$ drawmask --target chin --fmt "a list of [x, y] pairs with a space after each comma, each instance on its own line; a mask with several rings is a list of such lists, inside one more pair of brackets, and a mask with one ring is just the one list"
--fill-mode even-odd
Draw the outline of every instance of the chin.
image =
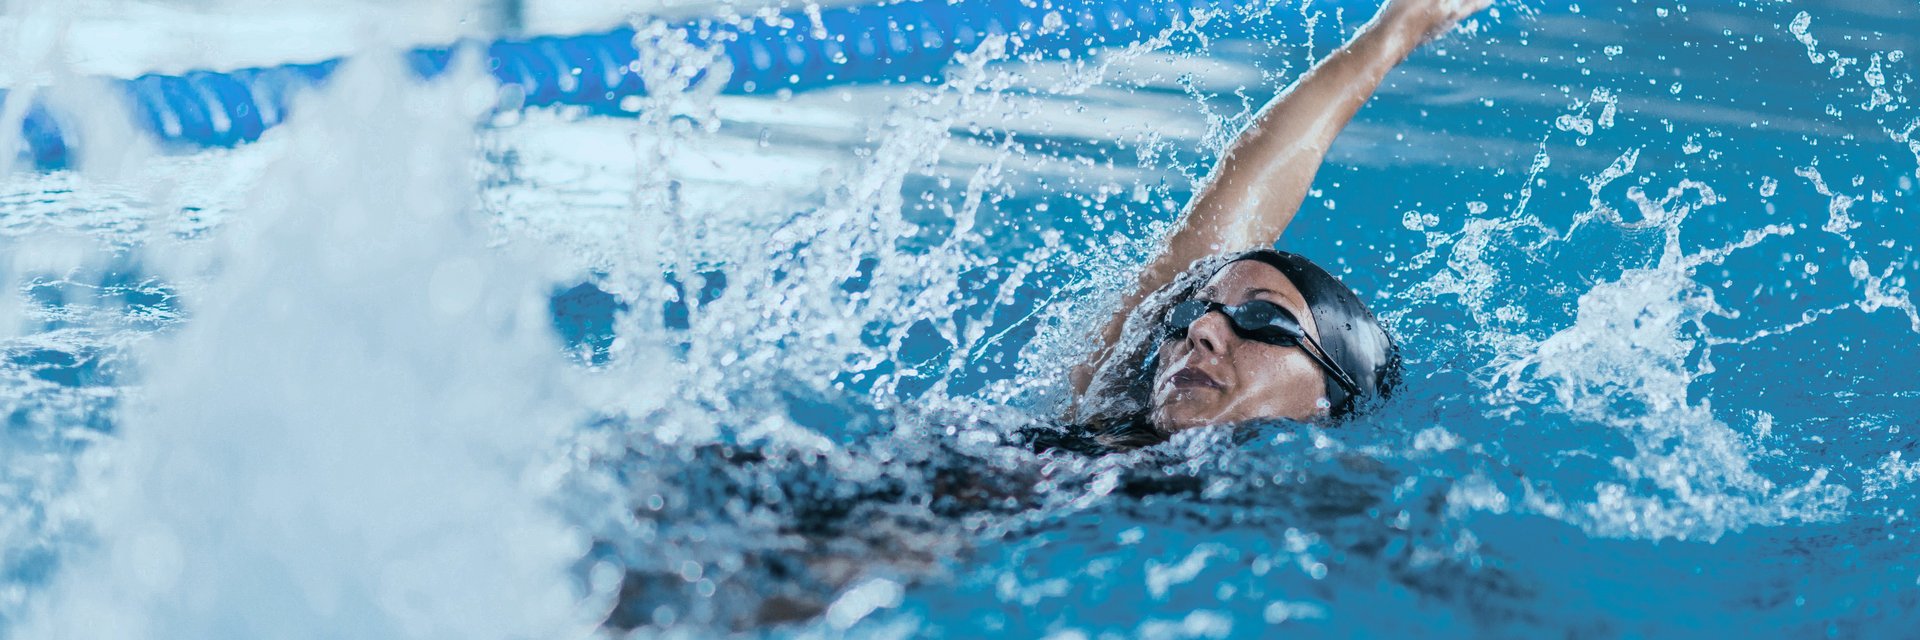
[[1208, 425], [1213, 423], [1210, 416], [1183, 402], [1174, 402], [1155, 409], [1150, 416], [1154, 427], [1164, 433], [1170, 434], [1185, 430]]
[[1216, 394], [1207, 393], [1201, 389], [1185, 389], [1169, 386], [1156, 395], [1149, 417], [1157, 429], [1167, 434], [1211, 424], [1219, 412], [1215, 405], [1219, 399]]

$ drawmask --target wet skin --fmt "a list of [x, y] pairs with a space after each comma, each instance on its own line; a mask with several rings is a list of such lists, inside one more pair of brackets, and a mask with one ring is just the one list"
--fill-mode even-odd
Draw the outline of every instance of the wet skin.
[[[1326, 153], [1338, 135], [1373, 94], [1389, 72], [1426, 41], [1489, 6], [1492, 0], [1388, 0], [1351, 40], [1315, 64], [1256, 114], [1221, 153], [1219, 162], [1182, 213], [1160, 253], [1143, 267], [1133, 288], [1127, 292], [1101, 332], [1096, 350], [1070, 374], [1076, 398], [1086, 399], [1099, 372], [1110, 369], [1130, 317], [1138, 304], [1177, 280], [1199, 259], [1274, 246], [1302, 206]], [[1193, 424], [1205, 410], [1186, 405], [1204, 394], [1189, 393], [1179, 397], [1156, 393], [1156, 413], [1165, 414], [1168, 429]], [[1246, 413], [1273, 413], [1296, 417], [1310, 412], [1294, 401], [1278, 406], [1262, 401], [1266, 408], [1242, 407]], [[1090, 408], [1076, 401], [1075, 412]], [[1235, 365], [1234, 371], [1250, 371], [1245, 365]], [[1312, 319], [1302, 316], [1310, 329]]]
[[[1164, 342], [1159, 349], [1159, 366], [1154, 373], [1151, 420], [1157, 428], [1167, 433], [1206, 425], [1279, 418], [1309, 420], [1327, 416], [1326, 381], [1320, 368], [1304, 350], [1310, 346], [1283, 347], [1240, 338], [1222, 313], [1209, 313], [1190, 326], [1185, 338]], [[1257, 299], [1273, 302], [1293, 313], [1316, 342], [1320, 334], [1300, 291], [1286, 276], [1272, 266], [1253, 261], [1235, 262], [1213, 276], [1197, 296], [1231, 306]]]

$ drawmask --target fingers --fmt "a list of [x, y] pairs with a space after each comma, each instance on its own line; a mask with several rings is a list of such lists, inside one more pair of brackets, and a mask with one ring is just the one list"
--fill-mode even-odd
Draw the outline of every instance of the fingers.
[[1491, 5], [1492, 0], [1427, 0], [1437, 4], [1441, 14], [1435, 25], [1436, 30], [1449, 28], [1460, 21], [1485, 9]]
[[1492, 0], [1410, 0], [1414, 3], [1424, 5], [1426, 21], [1425, 30], [1428, 40], [1437, 37], [1455, 26], [1463, 20], [1486, 9], [1492, 4]]
[[1382, 9], [1382, 15], [1392, 21], [1406, 25], [1429, 37], [1445, 32], [1461, 21], [1489, 7], [1493, 0], [1390, 0]]

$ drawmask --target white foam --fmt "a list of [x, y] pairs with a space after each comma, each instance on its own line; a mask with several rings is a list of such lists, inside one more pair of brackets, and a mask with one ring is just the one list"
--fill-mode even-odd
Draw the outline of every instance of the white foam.
[[[222, 229], [214, 246], [162, 243], [147, 249], [148, 259], [177, 281], [211, 281], [186, 302], [194, 318], [170, 339], [143, 351], [139, 398], [125, 404], [117, 421], [121, 438], [89, 450], [85, 488], [60, 506], [91, 521], [100, 546], [71, 558], [21, 632], [24, 636], [197, 637], [530, 637], [584, 627], [566, 570], [585, 544], [542, 507], [544, 490], [530, 476], [573, 415], [566, 365], [546, 324], [543, 296], [552, 283], [528, 263], [491, 250], [474, 214], [470, 163], [475, 76], [468, 72], [434, 87], [412, 88], [398, 63], [351, 64], [282, 131], [287, 146], [254, 191], [241, 220]], [[209, 249], [212, 259], [179, 259]]]

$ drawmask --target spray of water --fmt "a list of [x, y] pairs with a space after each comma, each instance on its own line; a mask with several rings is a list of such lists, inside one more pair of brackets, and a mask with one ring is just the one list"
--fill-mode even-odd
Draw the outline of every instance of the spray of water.
[[[1896, 274], [1904, 257], [1876, 271], [1864, 256], [1870, 248], [1854, 238], [1863, 224], [1854, 210], [1864, 202], [1886, 203], [1883, 192], [1861, 193], [1864, 177], [1854, 177], [1850, 190], [1824, 179], [1817, 165], [1793, 168], [1827, 204], [1825, 211], [1807, 212], [1806, 224], [1771, 223], [1732, 236], [1723, 246], [1688, 249], [1681, 240], [1688, 217], [1708, 207], [1760, 207], [1744, 199], [1729, 200], [1706, 181], [1682, 178], [1661, 197], [1647, 193], [1648, 177], [1623, 190], [1634, 211], [1626, 215], [1609, 205], [1622, 178], [1634, 177], [1642, 149], [1630, 149], [1589, 180], [1589, 208], [1574, 215], [1564, 231], [1527, 208], [1535, 187], [1552, 161], [1544, 141], [1508, 216], [1469, 220], [1454, 234], [1430, 231], [1431, 223], [1412, 216], [1407, 227], [1425, 233], [1429, 251], [1414, 258], [1410, 270], [1444, 257], [1445, 267], [1409, 289], [1404, 299], [1417, 306], [1436, 299], [1458, 299], [1473, 322], [1464, 346], [1436, 354], [1442, 362], [1464, 350], [1488, 365], [1479, 373], [1497, 414], [1513, 417], [1536, 405], [1623, 438], [1629, 447], [1615, 455], [1601, 454], [1616, 475], [1591, 486], [1592, 499], [1570, 499], [1577, 491], [1530, 483], [1524, 489], [1530, 509], [1579, 523], [1594, 535], [1713, 540], [1746, 527], [1834, 519], [1845, 515], [1852, 490], [1828, 481], [1829, 469], [1817, 468], [1804, 480], [1771, 479], [1751, 468], [1773, 423], [1763, 414], [1758, 435], [1742, 433], [1698, 396], [1697, 381], [1715, 372], [1713, 346], [1746, 344], [1787, 334], [1850, 308], [1869, 314], [1889, 309], [1915, 318], [1909, 298]], [[1716, 335], [1708, 320], [1738, 318], [1748, 309], [1720, 303], [1702, 271], [1775, 239], [1810, 228], [1845, 240], [1847, 270], [1861, 290], [1855, 300], [1808, 309], [1787, 324], [1734, 335]], [[1509, 302], [1541, 284], [1533, 267], [1581, 255], [1576, 246], [1599, 230], [1654, 249], [1644, 260], [1622, 251], [1624, 271], [1581, 288], [1574, 305], [1572, 323], [1541, 332], [1541, 320]], [[1898, 51], [1872, 54], [1870, 64], [1856, 68], [1859, 59], [1819, 49], [1808, 13], [1800, 12], [1786, 29], [1835, 79], [1861, 75], [1862, 108], [1880, 121], [1906, 107], [1899, 80], [1888, 81], [1890, 63], [1905, 58]], [[1554, 122], [1556, 130], [1576, 134], [1575, 146], [1612, 127], [1621, 112], [1619, 93], [1601, 87]], [[1902, 478], [1897, 454], [1870, 474], [1869, 497]], [[1772, 198], [1783, 186], [1767, 177], [1759, 184], [1761, 198]], [[1689, 136], [1681, 150], [1688, 157], [1702, 152], [1698, 136]], [[1893, 142], [1906, 143], [1905, 134], [1897, 127], [1886, 130]], [[1477, 201], [1467, 208], [1477, 215], [1488, 208]], [[1585, 448], [1560, 455], [1592, 456]]]
[[565, 573], [584, 543], [543, 508], [542, 454], [575, 415], [568, 385], [571, 376], [545, 321], [543, 295], [549, 284], [535, 262], [490, 250], [472, 208], [471, 127], [492, 92], [470, 72], [430, 87], [414, 87], [398, 64], [375, 60], [348, 65], [327, 91], [303, 103], [301, 120], [279, 132], [280, 153], [236, 216], [213, 243], [158, 243], [143, 250], [149, 263], [175, 281], [206, 283], [184, 302], [193, 321], [142, 353], [138, 396], [118, 411], [119, 438], [87, 452], [84, 488], [58, 506], [89, 521], [97, 547], [69, 559], [21, 632], [29, 637], [382, 637], [530, 637], [578, 630], [580, 589]]

